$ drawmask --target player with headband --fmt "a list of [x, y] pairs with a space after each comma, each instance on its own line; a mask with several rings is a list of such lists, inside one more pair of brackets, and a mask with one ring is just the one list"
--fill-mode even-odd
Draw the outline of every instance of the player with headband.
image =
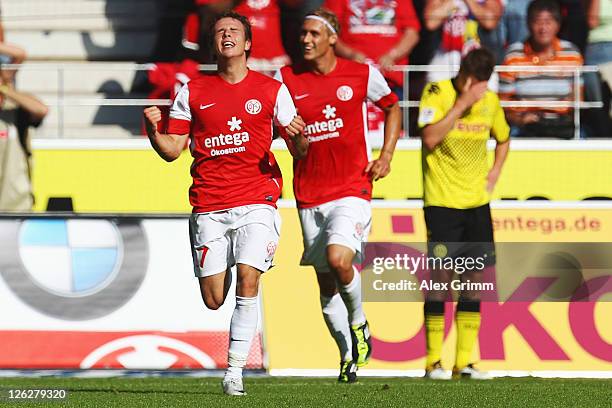
[[[370, 229], [372, 182], [387, 176], [401, 126], [401, 113], [397, 98], [377, 69], [367, 65], [336, 57], [334, 47], [338, 39], [339, 25], [335, 15], [324, 9], [318, 9], [305, 17], [301, 30], [300, 41], [304, 61], [281, 69], [275, 76], [287, 86], [299, 112], [306, 124], [303, 134], [309, 139], [309, 149], [306, 157], [294, 161], [294, 189], [303, 233], [304, 249], [301, 264], [314, 266], [318, 280], [323, 317], [340, 351], [340, 382], [356, 382], [356, 370], [367, 363], [372, 351], [369, 328], [362, 306], [360, 274], [352, 264], [359, 258]], [[385, 111], [385, 130], [383, 146], [378, 159], [372, 159], [367, 137], [366, 103], [368, 99]]]

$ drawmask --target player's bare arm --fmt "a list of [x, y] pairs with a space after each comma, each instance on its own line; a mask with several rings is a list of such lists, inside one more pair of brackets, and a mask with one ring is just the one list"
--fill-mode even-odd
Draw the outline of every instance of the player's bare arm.
[[10, 56], [12, 60], [12, 63], [17, 64], [21, 63], [25, 60], [27, 56], [25, 51], [20, 47], [13, 45], [0, 42], [0, 53]]
[[11, 83], [6, 84], [2, 83], [0, 86], [0, 94], [5, 97], [13, 101], [22, 108], [31, 114], [33, 119], [41, 120], [48, 114], [48, 108], [42, 101], [30, 94], [16, 90]]
[[351, 47], [342, 41], [343, 40], [338, 39], [336, 43], [335, 51], [338, 56], [353, 60], [361, 63], [365, 63], [368, 57], [363, 53]]
[[438, 29], [449, 16], [450, 16], [454, 9], [454, 0], [427, 0], [424, 11], [424, 20], [427, 30], [433, 31]]
[[397, 60], [403, 58], [409, 54], [419, 41], [419, 34], [415, 29], [410, 28], [405, 30], [403, 35], [399, 41], [389, 51], [379, 58], [378, 63], [381, 68], [387, 70], [393, 66]]
[[462, 92], [456, 101], [454, 105], [442, 119], [434, 124], [425, 126], [422, 131], [422, 141], [424, 145], [428, 150], [432, 150], [443, 141], [445, 137], [452, 128], [455, 122], [462, 116], [464, 112], [472, 106], [484, 96], [487, 90], [487, 81], [474, 82], [472, 78], [468, 78]]
[[145, 109], [144, 112], [144, 116], [146, 132], [152, 146], [159, 156], [169, 162], [176, 160], [180, 155], [189, 135], [187, 134], [182, 135], [164, 134], [159, 133], [157, 129], [157, 125], [162, 118], [161, 112], [158, 107], [153, 106]]
[[507, 111], [507, 118], [510, 123], [515, 124], [521, 126], [525, 126], [525, 125], [538, 122], [541, 118], [538, 112], [525, 112]]
[[487, 30], [491, 30], [496, 27], [503, 12], [503, 4], [498, 0], [488, 0], [484, 2], [480, 2], [475, 0], [465, 0], [471, 12], [482, 27]]
[[300, 115], [296, 115], [291, 122], [285, 129], [289, 137], [289, 141], [288, 146], [291, 153], [296, 159], [300, 159], [306, 156], [308, 149], [309, 144], [308, 139], [304, 136], [303, 131], [305, 127], [305, 123]]
[[493, 191], [501, 173], [502, 168], [508, 155], [510, 143], [509, 139], [504, 142], [497, 142], [495, 150], [495, 155], [494, 162], [487, 176], [487, 190], [490, 195]]
[[383, 109], [385, 113], [385, 117], [384, 128], [385, 130], [383, 146], [380, 153], [379, 158], [367, 164], [366, 171], [374, 182], [388, 175], [391, 169], [390, 165], [401, 130], [401, 110], [398, 103], [394, 103], [394, 104]]

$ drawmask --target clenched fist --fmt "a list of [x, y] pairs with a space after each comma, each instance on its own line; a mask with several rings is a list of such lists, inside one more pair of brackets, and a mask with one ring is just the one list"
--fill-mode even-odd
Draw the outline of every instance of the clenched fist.
[[154, 135], [157, 130], [157, 126], [159, 122], [160, 122], [162, 118], [162, 114], [159, 108], [155, 106], [145, 108], [143, 112], [144, 116], [146, 132], [150, 136]]
[[302, 133], [304, 129], [305, 125], [305, 124], [301, 116], [297, 115], [296, 115], [291, 122], [285, 129], [289, 137], [293, 138]]

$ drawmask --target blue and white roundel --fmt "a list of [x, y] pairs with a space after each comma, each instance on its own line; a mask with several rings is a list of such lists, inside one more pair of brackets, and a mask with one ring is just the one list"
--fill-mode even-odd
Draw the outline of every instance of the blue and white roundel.
[[62, 296], [73, 297], [85, 296], [100, 291], [112, 281], [121, 263], [122, 249], [121, 236], [115, 226], [107, 220], [75, 219], [30, 219], [22, 223], [19, 236], [20, 241], [19, 252], [23, 265], [35, 283], [43, 289]]

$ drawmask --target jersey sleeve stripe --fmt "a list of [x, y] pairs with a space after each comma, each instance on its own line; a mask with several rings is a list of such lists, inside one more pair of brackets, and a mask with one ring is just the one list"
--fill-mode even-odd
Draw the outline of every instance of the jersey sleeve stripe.
[[383, 76], [379, 70], [371, 66], [368, 66], [369, 72], [368, 76], [367, 89], [367, 98], [374, 102], [378, 102], [382, 98], [391, 94], [391, 90]]
[[384, 109], [389, 107], [393, 105], [398, 102], [398, 98], [396, 94], [392, 92], [391, 93], [381, 98], [377, 101], [376, 100], [375, 105], [381, 109]]
[[187, 120], [172, 118], [171, 116], [169, 123], [167, 133], [169, 134], [182, 135], [190, 133], [190, 126], [191, 122]]

